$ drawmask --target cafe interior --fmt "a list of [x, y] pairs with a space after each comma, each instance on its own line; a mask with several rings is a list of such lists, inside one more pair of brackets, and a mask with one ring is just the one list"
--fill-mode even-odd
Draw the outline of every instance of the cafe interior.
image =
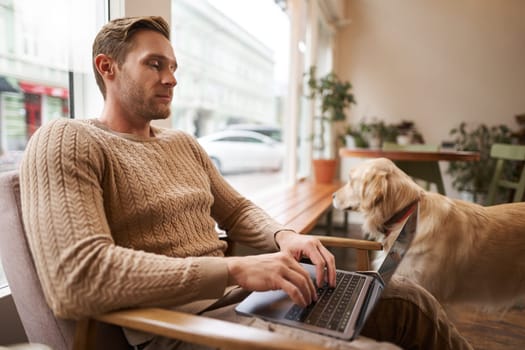
[[[38, 127], [55, 118], [95, 118], [104, 104], [92, 77], [90, 49], [94, 35], [107, 20], [127, 16], [159, 15], [166, 19], [172, 28], [172, 43], [179, 65], [171, 118], [154, 122], [157, 127], [185, 130], [203, 142], [207, 135], [226, 133], [257, 133], [253, 125], [279, 131], [277, 139], [264, 134], [260, 141], [275, 161], [267, 170], [254, 152], [236, 144], [224, 153], [219, 152], [220, 142], [210, 143], [209, 154], [227, 182], [278, 220], [305, 234], [318, 235], [327, 246], [336, 245], [333, 251], [342, 266], [371, 268], [369, 249], [378, 249], [373, 241], [366, 249], [344, 239], [368, 242], [362, 231], [363, 214], [335, 209], [331, 195], [345, 185], [353, 168], [375, 158], [388, 158], [426, 191], [485, 207], [499, 204], [524, 202], [525, 184], [525, 20], [525, 2], [518, 0], [495, 1], [487, 0], [262, 0], [256, 1], [226, 0], [97, 0], [89, 3], [70, 0], [34, 1], [0, 0], [0, 53], [0, 175], [16, 173], [28, 140]], [[201, 345], [225, 349], [319, 349], [323, 347], [234, 324], [158, 308], [118, 311], [75, 322], [56, 319], [44, 301], [27, 246], [12, 247], [13, 234], [23, 232], [15, 197], [10, 197], [11, 186], [2, 187], [0, 253], [5, 272], [0, 272], [0, 349], [125, 349], [115, 338], [115, 328], [126, 326]], [[525, 346], [525, 294], [503, 309], [460, 302], [444, 308], [462, 335], [477, 349], [519, 350]], [[56, 27], [39, 18], [38, 12], [52, 16], [57, 7], [64, 11]], [[254, 159], [254, 169], [226, 169], [227, 158], [238, 159], [241, 166]], [[325, 176], [316, 166], [331, 161], [332, 172]], [[525, 281], [525, 267], [516, 279]], [[235, 253], [247, 254], [241, 247]]]

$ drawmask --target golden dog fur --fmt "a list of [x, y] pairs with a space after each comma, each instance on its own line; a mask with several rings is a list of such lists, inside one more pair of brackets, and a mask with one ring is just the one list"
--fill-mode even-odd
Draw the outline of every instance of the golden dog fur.
[[420, 206], [418, 227], [416, 236], [402, 263], [396, 273], [406, 276], [418, 282], [433, 294], [439, 301], [470, 303], [489, 309], [509, 306], [525, 295], [525, 203], [513, 203], [485, 207], [474, 203], [452, 199], [437, 193], [425, 191], [388, 159], [380, 158], [366, 161], [351, 169], [348, 183], [334, 194], [334, 206], [339, 209], [360, 211], [364, 216], [363, 232], [384, 241], [383, 225], [396, 213], [415, 200], [419, 200]]

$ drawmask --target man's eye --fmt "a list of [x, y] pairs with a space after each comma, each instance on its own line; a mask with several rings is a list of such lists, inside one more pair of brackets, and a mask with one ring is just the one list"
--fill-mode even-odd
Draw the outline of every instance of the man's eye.
[[160, 65], [161, 66], [159, 62], [157, 61], [152, 61], [148, 64], [153, 68], [158, 69], [160, 69]]

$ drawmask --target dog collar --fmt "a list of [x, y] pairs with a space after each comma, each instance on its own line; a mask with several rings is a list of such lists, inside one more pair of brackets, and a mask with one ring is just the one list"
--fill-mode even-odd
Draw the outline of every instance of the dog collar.
[[386, 221], [379, 229], [379, 232], [383, 233], [387, 237], [390, 233], [390, 227], [399, 222], [403, 220], [412, 212], [419, 200], [414, 200], [414, 201], [410, 203], [402, 209], [394, 214], [391, 218]]

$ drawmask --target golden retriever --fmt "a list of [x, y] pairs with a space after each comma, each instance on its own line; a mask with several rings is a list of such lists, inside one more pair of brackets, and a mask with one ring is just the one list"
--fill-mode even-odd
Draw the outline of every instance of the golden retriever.
[[525, 295], [525, 203], [513, 203], [485, 207], [474, 203], [449, 198], [440, 194], [425, 191], [391, 161], [383, 157], [363, 162], [350, 170], [348, 182], [334, 194], [333, 205], [339, 209], [360, 211], [364, 217], [363, 231], [389, 244], [388, 239], [384, 234], [388, 229], [385, 225], [394, 215], [411, 203], [418, 199], [420, 206], [417, 234], [407, 254], [396, 272], [417, 281], [442, 302], [456, 302], [469, 303], [489, 309], [509, 306]]

